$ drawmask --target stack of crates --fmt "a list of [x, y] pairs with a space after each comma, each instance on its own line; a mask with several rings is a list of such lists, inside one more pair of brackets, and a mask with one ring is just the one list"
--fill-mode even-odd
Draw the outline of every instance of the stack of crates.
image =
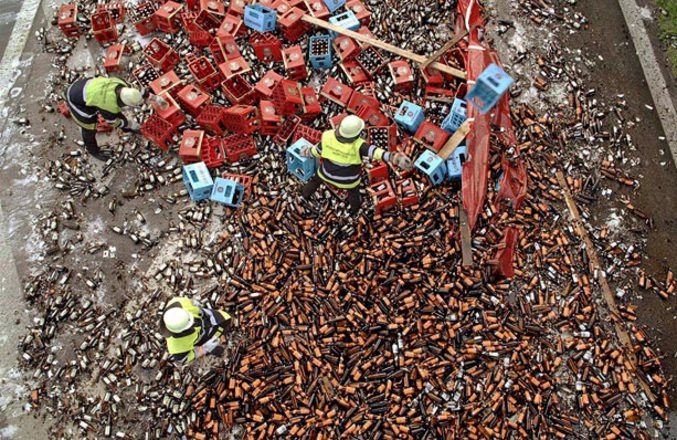
[[198, 201], [208, 199], [210, 198], [214, 184], [212, 177], [204, 161], [195, 163], [183, 166], [182, 173], [183, 180], [190, 197], [194, 201]]
[[465, 101], [461, 99], [455, 98], [451, 108], [450, 112], [444, 120], [441, 126], [445, 131], [451, 134], [455, 133], [465, 121], [467, 117], [467, 105]]
[[316, 36], [311, 36], [309, 40], [309, 58], [311, 63], [315, 69], [329, 69], [332, 65], [332, 56], [331, 37], [328, 35], [318, 35]]

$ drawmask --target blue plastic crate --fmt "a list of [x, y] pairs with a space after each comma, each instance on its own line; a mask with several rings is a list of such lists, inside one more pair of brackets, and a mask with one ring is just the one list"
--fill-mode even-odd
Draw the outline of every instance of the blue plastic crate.
[[415, 167], [422, 172], [427, 175], [433, 186], [436, 186], [444, 182], [446, 177], [446, 166], [444, 160], [433, 152], [426, 149], [415, 162]]
[[259, 32], [267, 32], [274, 31], [276, 27], [276, 17], [277, 13], [274, 9], [258, 4], [245, 6], [244, 21], [244, 25]]
[[305, 182], [314, 176], [317, 170], [317, 160], [313, 157], [305, 157], [301, 155], [301, 150], [306, 147], [310, 147], [314, 146], [310, 142], [303, 138], [301, 138], [289, 147], [286, 152], [287, 160], [287, 167], [289, 172]]
[[454, 151], [451, 156], [447, 159], [446, 164], [447, 172], [447, 176], [450, 181], [457, 181], [461, 180], [462, 176], [462, 165], [465, 161], [467, 156], [467, 147], [464, 145], [459, 145]]
[[245, 187], [232, 180], [223, 178], [216, 178], [210, 198], [211, 200], [233, 208], [238, 208], [241, 206], [243, 198], [245, 194]]
[[[328, 19], [329, 23], [333, 24], [340, 27], [354, 31], [357, 31], [360, 27], [360, 23], [353, 11], [348, 11], [338, 15], [333, 16]], [[338, 33], [330, 30], [329, 35], [333, 41], [338, 35]]]
[[332, 67], [332, 46], [331, 37], [328, 35], [318, 35], [316, 36], [311, 36], [309, 40], [308, 50], [309, 52], [309, 58], [311, 63], [315, 69], [328, 69]]
[[477, 79], [476, 83], [472, 89], [468, 92], [465, 98], [470, 103], [477, 107], [481, 113], [485, 113], [495, 106], [503, 94], [507, 91], [513, 80], [502, 68], [495, 64], [491, 64], [483, 71]]
[[417, 131], [419, 127], [424, 120], [425, 116], [423, 108], [405, 100], [400, 106], [395, 116], [395, 121], [409, 132], [413, 134]]
[[323, 1], [329, 10], [332, 14], [338, 9], [346, 4], [346, 0], [323, 0]]
[[444, 120], [441, 126], [445, 131], [451, 134], [455, 133], [460, 127], [467, 118], [467, 103], [463, 100], [455, 98], [450, 112]]
[[197, 201], [208, 199], [210, 197], [214, 183], [211, 175], [205, 163], [203, 162], [198, 162], [189, 165], [185, 165], [182, 170], [182, 174], [184, 183], [192, 200]]

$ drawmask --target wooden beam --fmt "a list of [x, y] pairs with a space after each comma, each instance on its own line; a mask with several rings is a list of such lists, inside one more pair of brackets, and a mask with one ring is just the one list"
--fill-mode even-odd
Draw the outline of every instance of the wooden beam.
[[462, 263], [464, 267], [469, 267], [473, 265], [472, 252], [472, 248], [471, 233], [468, 222], [467, 213], [463, 205], [459, 205], [459, 218], [461, 238], [462, 259]]
[[[303, 16], [303, 21], [325, 29], [330, 30], [384, 50], [416, 62], [420, 64], [426, 62], [428, 58], [371, 37], [337, 26], [328, 22], [311, 16], [307, 14]], [[466, 79], [466, 72], [437, 62], [432, 62], [431, 66], [441, 72], [447, 73], [461, 79]]]
[[420, 70], [425, 70], [429, 65], [437, 60], [441, 56], [446, 52], [458, 44], [468, 33], [467, 29], [460, 35], [454, 38], [446, 43], [422, 63], [419, 65]]
[[463, 141], [466, 137], [470, 130], [470, 121], [466, 120], [459, 128], [447, 141], [440, 151], [436, 154], [440, 157], [445, 160], [448, 158]]
[[585, 249], [589, 259], [592, 271], [596, 272], [598, 276], [597, 280], [602, 290], [603, 296], [611, 315], [615, 330], [618, 337], [625, 349], [625, 354], [628, 359], [636, 378], [649, 399], [654, 403], [657, 399], [645, 379], [638, 374], [637, 365], [637, 360], [631, 340], [627, 332], [621, 323], [621, 318], [616, 304], [615, 297], [606, 279], [606, 273], [601, 265], [593, 244], [581, 220], [579, 211], [561, 170], [557, 170], [556, 176], [572, 218], [572, 222], [575, 230], [585, 245]]

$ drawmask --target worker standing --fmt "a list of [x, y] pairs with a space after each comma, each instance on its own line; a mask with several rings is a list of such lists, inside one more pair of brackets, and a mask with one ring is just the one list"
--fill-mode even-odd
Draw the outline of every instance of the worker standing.
[[176, 297], [169, 301], [164, 311], [160, 324], [160, 332], [166, 339], [167, 345], [171, 360], [188, 363], [207, 354], [218, 355], [223, 354], [223, 347], [220, 346], [219, 339], [225, 330], [229, 330], [233, 325], [233, 319], [228, 313], [218, 310], [213, 310], [201, 307], [197, 302], [185, 297]]
[[368, 145], [360, 136], [365, 126], [364, 120], [356, 116], [350, 115], [343, 119], [336, 130], [328, 130], [323, 133], [319, 144], [312, 147], [307, 147], [300, 153], [307, 157], [322, 158], [322, 164], [317, 173], [302, 189], [302, 195], [307, 201], [323, 182], [348, 192], [347, 198], [350, 208], [350, 214], [354, 216], [358, 214], [361, 204], [361, 199], [359, 188], [363, 157], [372, 160], [382, 160], [405, 170], [412, 169], [412, 161], [404, 153], [386, 151], [378, 147]]
[[80, 79], [71, 84], [66, 92], [65, 97], [73, 119], [81, 128], [81, 134], [86, 149], [93, 157], [99, 160], [107, 160], [108, 156], [101, 152], [96, 139], [98, 117], [99, 113], [107, 123], [126, 132], [137, 132], [140, 128], [138, 123], [134, 120], [128, 121], [120, 109], [126, 106], [139, 106], [143, 103], [142, 93], [137, 89], [129, 86], [124, 80], [113, 77], [96, 77]]

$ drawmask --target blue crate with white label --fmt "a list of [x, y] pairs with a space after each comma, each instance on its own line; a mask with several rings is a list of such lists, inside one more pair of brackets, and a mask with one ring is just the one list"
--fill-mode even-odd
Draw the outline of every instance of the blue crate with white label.
[[444, 120], [441, 126], [442, 129], [451, 134], [455, 133], [460, 127], [467, 118], [467, 103], [463, 100], [455, 98], [450, 112]]
[[182, 173], [183, 180], [191, 199], [194, 201], [209, 199], [214, 183], [208, 168], [204, 162], [195, 163], [183, 166]]
[[315, 174], [317, 170], [317, 160], [313, 157], [306, 157], [301, 155], [301, 150], [307, 147], [310, 148], [314, 145], [302, 137], [291, 146], [286, 150], [287, 166], [289, 172], [305, 182], [311, 179]]
[[467, 102], [472, 104], [479, 109], [482, 115], [494, 107], [501, 97], [508, 89], [513, 82], [513, 80], [502, 68], [495, 64], [490, 64], [478, 77], [474, 86], [467, 94], [465, 98]]
[[[348, 11], [343, 13], [329, 18], [329, 23], [333, 24], [340, 27], [354, 31], [357, 31], [360, 27], [360, 23], [358, 19], [353, 11]], [[332, 40], [333, 40], [338, 36], [338, 32], [330, 31], [329, 34]]]
[[447, 171], [444, 159], [443, 159], [431, 151], [426, 149], [415, 162], [415, 167], [426, 175], [429, 179], [433, 186], [437, 186], [445, 181]]
[[417, 131], [419, 127], [424, 120], [425, 116], [423, 108], [405, 100], [400, 106], [395, 116], [395, 121], [409, 132], [413, 134]]
[[238, 208], [241, 206], [245, 193], [245, 187], [233, 180], [222, 178], [216, 178], [210, 198], [211, 200], [233, 208]]
[[346, 4], [346, 0], [323, 0], [323, 1], [329, 10], [332, 14], [341, 7], [345, 5]]
[[457, 181], [461, 180], [462, 176], [462, 166], [466, 159], [467, 155], [467, 147], [463, 145], [458, 146], [447, 160], [446, 162], [447, 174], [447, 178], [451, 181]]
[[309, 40], [308, 50], [309, 52], [309, 58], [311, 63], [315, 69], [328, 69], [332, 67], [332, 48], [331, 37], [328, 35], [318, 35], [316, 36], [311, 36]]
[[274, 31], [276, 27], [276, 17], [277, 13], [274, 9], [258, 4], [245, 6], [244, 21], [244, 25], [259, 32], [267, 32]]

